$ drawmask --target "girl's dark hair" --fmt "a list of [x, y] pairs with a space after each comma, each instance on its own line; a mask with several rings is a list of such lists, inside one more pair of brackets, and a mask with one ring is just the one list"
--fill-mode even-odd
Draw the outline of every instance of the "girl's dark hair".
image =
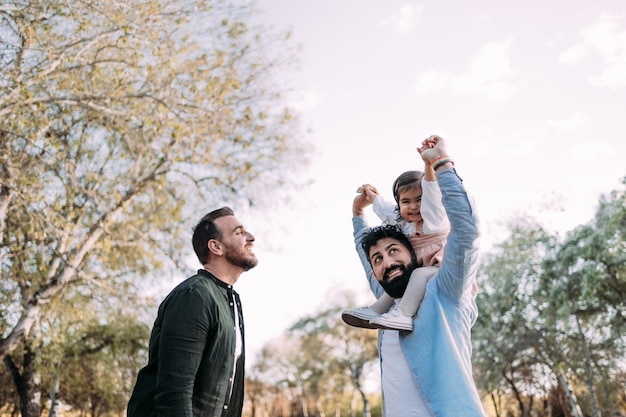
[[380, 225], [372, 228], [366, 231], [363, 236], [361, 241], [361, 245], [371, 265], [371, 261], [369, 256], [369, 252], [372, 246], [376, 245], [381, 240], [387, 238], [391, 238], [397, 241], [408, 249], [411, 254], [412, 260], [417, 266], [417, 260], [410, 242], [408, 238], [397, 225]]
[[217, 218], [228, 216], [233, 216], [234, 214], [233, 210], [228, 207], [223, 207], [206, 214], [194, 228], [193, 231], [192, 242], [194, 250], [201, 264], [205, 264], [208, 260], [209, 256], [208, 243], [211, 239], [222, 239], [222, 233], [217, 227], [214, 222]]
[[407, 191], [418, 190], [422, 190], [421, 183], [424, 173], [420, 171], [406, 171], [396, 178], [393, 184], [393, 195], [396, 202], [397, 221], [401, 221], [402, 219], [399, 208], [399, 202], [400, 194]]

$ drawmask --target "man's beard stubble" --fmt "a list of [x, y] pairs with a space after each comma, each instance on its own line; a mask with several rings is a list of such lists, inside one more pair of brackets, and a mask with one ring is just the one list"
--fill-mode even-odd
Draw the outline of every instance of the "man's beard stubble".
[[[387, 269], [384, 274], [383, 279], [379, 282], [387, 294], [394, 298], [400, 298], [403, 296], [407, 286], [412, 273], [417, 267], [417, 263], [413, 262], [407, 265], [400, 265]], [[403, 269], [403, 273], [401, 276], [397, 277], [391, 281], [387, 281], [387, 276], [389, 272], [398, 268]]]
[[239, 267], [246, 271], [250, 270], [258, 264], [258, 261], [255, 255], [247, 253], [243, 251], [229, 251], [231, 250], [225, 252], [225, 259], [231, 264]]

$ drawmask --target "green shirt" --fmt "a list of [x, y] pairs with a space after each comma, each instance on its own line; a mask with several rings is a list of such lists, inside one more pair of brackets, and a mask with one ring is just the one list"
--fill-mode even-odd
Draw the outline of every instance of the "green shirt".
[[161, 303], [150, 338], [148, 364], [139, 372], [134, 390], [128, 405], [127, 417], [175, 416], [180, 417], [238, 417], [242, 415], [244, 380], [244, 360], [243, 347], [233, 376], [236, 340], [233, 304], [237, 306], [243, 346], [243, 317], [239, 296], [231, 286], [221, 281], [205, 270], [199, 270], [197, 274], [178, 285]]

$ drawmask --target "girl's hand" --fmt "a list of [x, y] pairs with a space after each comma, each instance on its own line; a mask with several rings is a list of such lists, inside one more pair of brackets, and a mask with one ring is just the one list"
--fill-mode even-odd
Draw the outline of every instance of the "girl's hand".
[[357, 193], [365, 193], [367, 197], [368, 198], [373, 202], [374, 198], [379, 195], [377, 189], [373, 186], [369, 184], [364, 184], [357, 189]]

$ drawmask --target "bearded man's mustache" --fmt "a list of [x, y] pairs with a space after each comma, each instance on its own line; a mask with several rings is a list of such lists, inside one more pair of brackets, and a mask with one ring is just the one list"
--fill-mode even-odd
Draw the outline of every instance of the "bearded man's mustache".
[[395, 270], [398, 269], [402, 271], [406, 270], [404, 265], [395, 265], [397, 266], [393, 266], [385, 270], [383, 277], [384, 280], [387, 281], [389, 280], [389, 274]]

